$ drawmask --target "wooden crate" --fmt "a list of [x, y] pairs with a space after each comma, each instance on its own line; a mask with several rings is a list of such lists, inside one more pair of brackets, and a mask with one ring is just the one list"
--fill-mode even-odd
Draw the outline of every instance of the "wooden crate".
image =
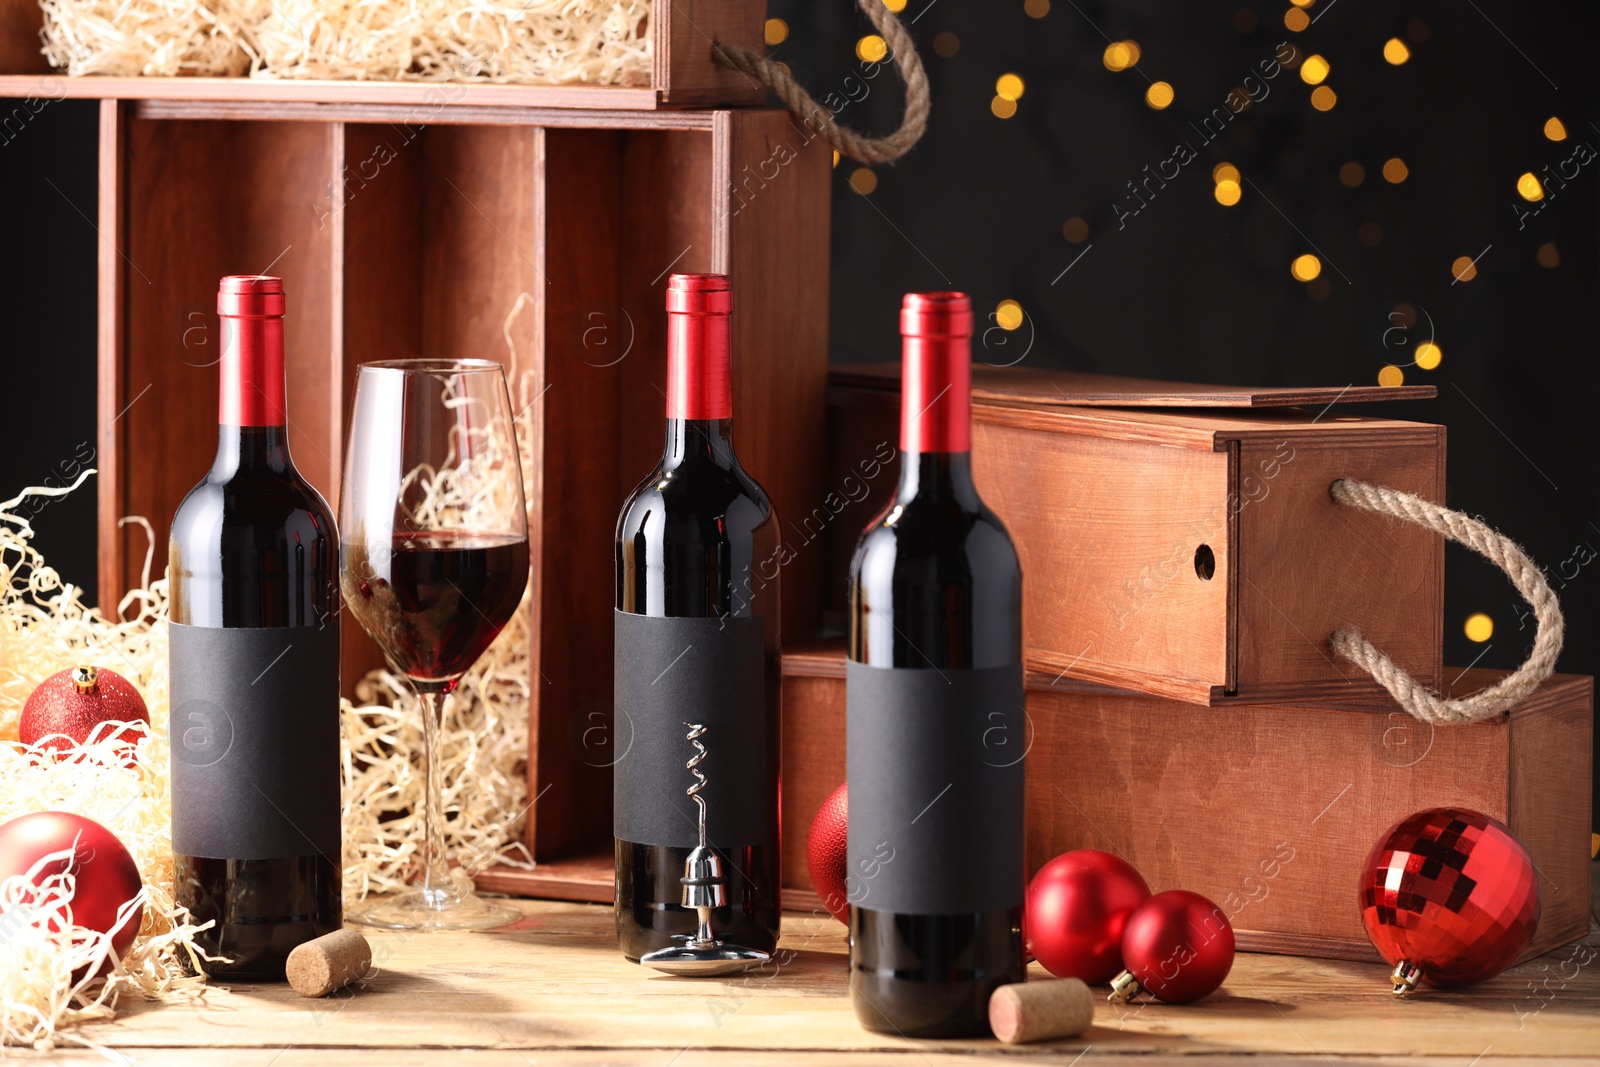
[[[1590, 769], [1593, 708], [1593, 679], [1559, 674], [1502, 720], [1473, 726], [1430, 728], [1393, 706], [1235, 705], [1213, 709], [1029, 671], [1026, 705], [1032, 734], [1027, 760], [1027, 851], [1031, 871], [1068, 849], [1095, 848], [1119, 854], [1138, 868], [1156, 891], [1182, 887], [1210, 897], [1231, 917], [1241, 949], [1348, 959], [1377, 959], [1363, 932], [1356, 885], [1367, 852], [1390, 825], [1416, 810], [1443, 805], [1467, 806], [1505, 821], [1528, 849], [1541, 877], [1543, 913], [1529, 956], [1583, 937], [1589, 926]], [[845, 657], [841, 646], [815, 646], [786, 652], [783, 663], [784, 736], [783, 859], [787, 907], [821, 907], [807, 876], [805, 849], [811, 818], [845, 776]], [[1498, 680], [1501, 672], [1451, 670], [1450, 694], [1471, 693]]]
[[[139, 579], [147, 538], [121, 516], [146, 515], [158, 531], [153, 573], [163, 573], [168, 517], [208, 465], [216, 445], [215, 290], [220, 275], [268, 271], [285, 277], [291, 447], [300, 468], [335, 506], [356, 364], [367, 360], [423, 356], [509, 358], [502, 328], [521, 295], [526, 304], [510, 326], [520, 366], [537, 370], [535, 491], [529, 502], [535, 608], [532, 670], [529, 843], [542, 865], [534, 873], [492, 872], [483, 877], [490, 888], [611, 899], [609, 749], [585, 747], [610, 714], [614, 527], [620, 503], [662, 449], [666, 277], [671, 270], [728, 272], [737, 297], [733, 326], [736, 438], [741, 458], [786, 515], [819, 498], [825, 397], [830, 152], [823, 142], [803, 148], [785, 112], [764, 109], [694, 112], [499, 112], [496, 125], [433, 121], [419, 129], [375, 105], [347, 104], [306, 115], [283, 105], [113, 100], [102, 103], [99, 232], [100, 591], [106, 605]], [[810, 553], [786, 567], [785, 633], [803, 635], [820, 621], [820, 553]], [[346, 621], [344, 672], [347, 683], [380, 660], [364, 632]]]
[[[1439, 684], [1442, 652], [1443, 538], [1417, 527], [1334, 504], [1327, 491], [1333, 479], [1350, 477], [1443, 500], [1445, 433], [1443, 426], [1340, 415], [1334, 401], [1430, 396], [1433, 389], [1233, 389], [979, 366], [974, 375], [973, 465], [979, 491], [1008, 527], [1022, 557], [1026, 662], [1049, 673], [1200, 703], [1367, 699], [1382, 704], [1390, 698], [1368, 675], [1327, 650], [1329, 633], [1353, 625], [1427, 686]], [[896, 366], [838, 368], [832, 379], [828, 486], [840, 506], [797, 518], [828, 544], [831, 605], [842, 610], [846, 569], [859, 531], [894, 493], [897, 461], [874, 465], [898, 444], [899, 382]]]
[[37, 0], [0, 0], [0, 97], [70, 97], [333, 104], [360, 103], [398, 105], [413, 124], [437, 120], [424, 116], [445, 109], [572, 107], [605, 110], [762, 103], [767, 90], [755, 80], [713, 62], [713, 44], [733, 44], [762, 51], [766, 4], [760, 0], [655, 0], [668, 17], [652, 20], [649, 30], [653, 52], [649, 86], [541, 85], [183, 77], [55, 77], [40, 50], [41, 11]]

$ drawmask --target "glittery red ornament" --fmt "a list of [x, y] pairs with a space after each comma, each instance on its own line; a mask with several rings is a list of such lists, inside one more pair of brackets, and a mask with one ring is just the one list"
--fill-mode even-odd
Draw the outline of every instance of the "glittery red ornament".
[[824, 801], [814, 818], [807, 841], [807, 863], [813, 887], [830, 913], [841, 922], [849, 923], [849, 905], [846, 886], [848, 802], [847, 784], [841, 784]]
[[1057, 977], [1074, 977], [1092, 985], [1107, 981], [1123, 967], [1121, 948], [1124, 924], [1129, 914], [1151, 896], [1148, 885], [1136, 869], [1120, 858], [1102, 851], [1084, 849], [1062, 854], [1049, 861], [1034, 875], [1027, 888], [1024, 929], [1026, 947], [1038, 962]]
[[141, 903], [118, 929], [118, 911], [141, 891], [142, 879], [133, 858], [114, 834], [99, 823], [79, 815], [62, 812], [40, 812], [20, 816], [0, 825], [0, 879], [27, 874], [36, 862], [51, 853], [73, 849], [73, 858], [45, 865], [39, 874], [42, 879], [68, 870], [76, 880], [71, 904], [72, 920], [76, 925], [103, 932], [116, 930], [111, 943], [119, 956], [125, 952], [139, 930], [143, 912]]
[[1359, 886], [1359, 901], [1367, 934], [1385, 960], [1394, 966], [1395, 994], [1409, 993], [1420, 980], [1439, 987], [1464, 986], [1489, 979], [1507, 969], [1530, 944], [1542, 910], [1538, 877], [1527, 852], [1502, 822], [1468, 809], [1434, 808], [1408, 816], [1385, 833], [1366, 859]]
[[1113, 981], [1113, 1000], [1124, 1001], [1142, 990], [1167, 1003], [1187, 1003], [1203, 998], [1218, 989], [1233, 965], [1236, 947], [1232, 927], [1222, 910], [1207, 898], [1186, 890], [1169, 890], [1153, 896], [1128, 916], [1123, 935], [1122, 952], [1127, 969]]
[[[25, 744], [60, 750], [88, 742], [92, 736], [105, 737], [108, 731], [96, 729], [107, 722], [150, 722], [144, 699], [129, 681], [112, 670], [90, 666], [79, 666], [53, 674], [37, 686], [26, 701], [19, 722], [19, 739]], [[130, 756], [134, 745], [144, 734], [143, 727], [135, 726], [122, 731]]]

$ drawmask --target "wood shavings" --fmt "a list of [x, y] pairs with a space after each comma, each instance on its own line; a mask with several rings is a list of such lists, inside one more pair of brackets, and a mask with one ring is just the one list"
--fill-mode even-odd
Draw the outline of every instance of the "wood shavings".
[[[167, 650], [168, 582], [150, 579], [151, 553], [147, 551], [141, 586], [122, 597], [115, 619], [85, 605], [80, 588], [64, 582], [32, 544], [33, 532], [21, 505], [28, 498], [65, 495], [95, 472], [90, 468], [66, 489], [29, 489], [0, 505], [0, 823], [30, 811], [55, 810], [78, 813], [105, 825], [128, 847], [144, 879], [145, 915], [139, 936], [108, 977], [72, 980], [91, 953], [109, 951], [109, 937], [77, 927], [51, 933], [47, 918], [70, 904], [71, 878], [34, 891], [35, 921], [0, 925], [0, 990], [0, 1045], [94, 1044], [75, 1028], [113, 1015], [123, 993], [151, 999], [201, 994], [205, 980], [192, 974], [202, 959], [189, 914], [175, 904], [170, 829]], [[519, 839], [527, 810], [526, 768], [530, 658], [530, 598], [526, 593], [517, 613], [454, 692], [441, 734], [446, 849], [460, 864], [458, 878], [498, 862], [529, 868], [532, 858]], [[404, 679], [380, 669], [356, 683], [359, 704], [341, 701], [345, 899], [403, 888], [418, 870], [424, 785], [420, 713]], [[123, 766], [129, 741], [119, 729], [53, 755], [16, 742], [21, 707], [35, 686], [55, 672], [79, 663], [110, 665], [139, 688], [152, 715], [149, 729], [137, 743], [135, 767]], [[518, 420], [518, 446], [524, 478], [533, 469], [528, 420]], [[122, 521], [139, 525], [153, 538], [151, 524], [139, 518]], [[19, 881], [0, 892], [23, 892]]]
[[648, 85], [651, 77], [650, 0], [116, 0], [39, 0], [44, 12], [43, 51], [55, 68], [72, 75], [187, 75], [340, 80], [404, 80], [541, 84]]

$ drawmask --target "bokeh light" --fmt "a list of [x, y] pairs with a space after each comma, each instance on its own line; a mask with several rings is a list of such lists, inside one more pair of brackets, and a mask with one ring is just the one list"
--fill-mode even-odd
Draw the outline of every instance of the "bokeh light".
[[1073, 217], [1066, 220], [1062, 228], [1064, 238], [1071, 243], [1079, 244], [1086, 240], [1089, 232], [1088, 223], [1080, 217]]
[[1442, 363], [1442, 349], [1435, 342], [1426, 341], [1419, 344], [1416, 350], [1415, 362], [1418, 367], [1425, 370], [1434, 370]]
[[1517, 191], [1526, 201], [1535, 202], [1544, 199], [1545, 192], [1538, 178], [1531, 172], [1526, 172], [1517, 179]]
[[1024, 320], [1024, 315], [1021, 305], [1013, 299], [1004, 299], [997, 305], [995, 316], [996, 323], [1002, 328], [1009, 331], [1018, 328]]
[[1488, 641], [1493, 634], [1494, 626], [1492, 618], [1483, 612], [1470, 614], [1465, 621], [1463, 629], [1468, 639], [1476, 643], [1482, 643]]
[[1302, 282], [1308, 282], [1316, 278], [1321, 272], [1321, 263], [1317, 256], [1307, 253], [1296, 257], [1291, 264], [1290, 271], [1295, 279]]
[[997, 118], [1008, 119], [1016, 114], [1017, 108], [1016, 101], [997, 95], [991, 100], [991, 111]]
[[1233, 180], [1224, 180], [1217, 183], [1214, 190], [1214, 196], [1217, 202], [1225, 206], [1234, 206], [1241, 200], [1242, 190], [1238, 182]]
[[1137, 65], [1141, 57], [1140, 47], [1135, 41], [1126, 40], [1109, 43], [1103, 52], [1103, 64], [1108, 71], [1119, 72]]
[[1238, 169], [1231, 163], [1225, 161], [1218, 164], [1213, 168], [1212, 177], [1214, 182], [1219, 182], [1229, 181], [1237, 183], [1240, 179], [1241, 175]]
[[887, 54], [887, 44], [881, 36], [873, 34], [864, 36], [858, 40], [855, 50], [858, 58], [864, 62], [876, 62], [882, 60]]
[[1459, 256], [1452, 262], [1451, 271], [1454, 281], [1465, 282], [1473, 280], [1477, 275], [1477, 268], [1471, 256]]
[[1041, 19], [1047, 16], [1050, 10], [1050, 0], [1025, 0], [1024, 7], [1025, 13], [1034, 19]]
[[902, 12], [906, 8], [907, 0], [882, 0], [885, 7], [890, 11], [896, 13]]
[[1404, 374], [1400, 367], [1392, 365], [1387, 365], [1378, 372], [1377, 380], [1379, 385], [1385, 387], [1396, 387], [1404, 384]]
[[1557, 245], [1553, 242], [1547, 242], [1539, 247], [1536, 253], [1536, 260], [1539, 265], [1547, 269], [1552, 269], [1558, 267], [1561, 261]]
[[1365, 178], [1365, 168], [1359, 161], [1349, 161], [1342, 165], [1339, 172], [1339, 179], [1342, 185], [1348, 188], [1354, 188], [1360, 186]]
[[1291, 32], [1300, 32], [1306, 29], [1310, 23], [1310, 19], [1306, 12], [1298, 8], [1292, 8], [1284, 15], [1284, 24]]
[[1549, 140], [1558, 142], [1566, 139], [1568, 135], [1566, 128], [1558, 117], [1553, 116], [1545, 122], [1543, 129], [1544, 134]]
[[1320, 85], [1311, 93], [1311, 103], [1316, 110], [1323, 111], [1331, 110], [1337, 102], [1337, 95], [1331, 87], [1326, 85]]
[[1007, 73], [1002, 75], [997, 79], [995, 91], [998, 96], [1008, 100], [1015, 101], [1019, 100], [1025, 91], [1025, 86], [1022, 78], [1014, 73]]
[[1386, 161], [1383, 166], [1382, 171], [1385, 180], [1393, 184], [1398, 184], [1405, 181], [1409, 174], [1409, 169], [1403, 160], [1397, 156]]
[[871, 169], [864, 167], [859, 167], [851, 174], [849, 181], [852, 188], [858, 193], [864, 195], [870, 194], [876, 189], [878, 182], [877, 176]]
[[1160, 110], [1165, 109], [1173, 102], [1175, 95], [1173, 88], [1166, 81], [1157, 81], [1150, 85], [1145, 94], [1145, 102], [1153, 109]]
[[1396, 66], [1404, 64], [1411, 56], [1410, 50], [1405, 43], [1398, 38], [1390, 38], [1383, 47], [1383, 57], [1389, 63]]
[[789, 27], [786, 21], [780, 18], [768, 18], [764, 26], [764, 37], [766, 45], [773, 46], [783, 43], [789, 35]]
[[1325, 58], [1317, 54], [1313, 54], [1305, 59], [1300, 70], [1300, 76], [1305, 83], [1312, 85], [1318, 85], [1325, 79], [1331, 70], [1331, 66]]

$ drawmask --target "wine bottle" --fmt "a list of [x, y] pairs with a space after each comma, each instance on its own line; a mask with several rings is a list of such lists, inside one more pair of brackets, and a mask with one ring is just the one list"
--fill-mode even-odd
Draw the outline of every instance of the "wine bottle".
[[681, 906], [684, 860], [698, 843], [696, 805], [685, 793], [686, 763], [696, 752], [685, 739], [687, 722], [705, 726], [708, 838], [724, 865], [728, 903], [713, 914], [719, 938], [772, 952], [778, 936], [780, 911], [778, 658], [780, 545], [777, 516], [765, 492], [743, 469], [734, 453], [731, 428], [730, 331], [731, 295], [726, 277], [712, 274], [672, 275], [667, 292], [668, 330], [665, 449], [659, 463], [624, 503], [617, 526], [614, 708], [617, 760], [613, 766], [617, 935], [623, 955], [633, 961], [696, 931], [696, 913]]
[[1021, 574], [1016, 552], [1003, 524], [981, 501], [973, 481], [970, 451], [971, 308], [964, 293], [907, 294], [902, 308], [903, 366], [900, 481], [893, 502], [863, 531], [850, 567], [851, 620], [847, 669], [848, 894], [851, 938], [850, 989], [855, 1016], [867, 1029], [913, 1037], [961, 1036], [987, 1033], [987, 1002], [996, 986], [1024, 980], [1021, 916], [1024, 893], [1023, 760], [1027, 745], [1021, 666]]
[[172, 832], [177, 900], [201, 923], [215, 923], [196, 937], [207, 953], [228, 959], [202, 965], [211, 976], [241, 980], [285, 980], [285, 958], [296, 945], [341, 927], [338, 536], [328, 504], [294, 469], [287, 443], [283, 340], [284, 291], [277, 277], [223, 277], [218, 296], [221, 377], [218, 449], [211, 469], [180, 505], [172, 521], [169, 551]]

